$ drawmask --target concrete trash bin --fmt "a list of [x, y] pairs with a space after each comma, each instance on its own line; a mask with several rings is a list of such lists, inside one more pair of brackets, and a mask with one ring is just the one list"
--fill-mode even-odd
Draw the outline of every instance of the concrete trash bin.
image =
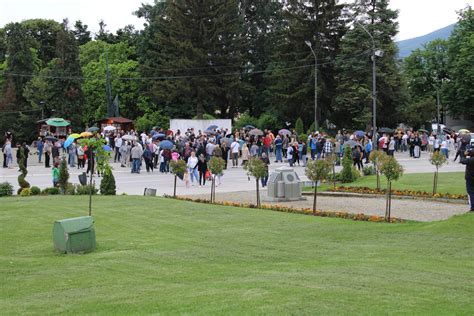
[[265, 200], [270, 201], [291, 201], [305, 199], [301, 194], [302, 183], [298, 175], [293, 168], [283, 167], [278, 167], [274, 172], [270, 174], [268, 181], [268, 185], [267, 196]]
[[93, 217], [89, 216], [85, 216], [83, 217], [72, 218], [61, 220], [56, 220], [53, 226], [53, 241], [55, 250], [65, 253], [89, 252], [95, 250], [96, 244], [95, 231], [93, 225]]

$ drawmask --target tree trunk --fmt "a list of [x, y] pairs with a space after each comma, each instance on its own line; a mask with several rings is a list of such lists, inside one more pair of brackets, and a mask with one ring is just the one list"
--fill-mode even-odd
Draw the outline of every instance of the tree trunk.
[[389, 198], [390, 198], [389, 194], [390, 190], [389, 189], [390, 181], [388, 181], [386, 193], [386, 203], [385, 216], [385, 220], [388, 221], [389, 207]]
[[335, 165], [333, 165], [333, 188], [335, 191], [336, 187], [336, 176], [335, 169]]
[[437, 188], [438, 173], [438, 169], [437, 169], [434, 174], [433, 186], [433, 190], [432, 195], [434, 196], [436, 194]]
[[213, 179], [212, 190], [212, 203], [215, 203], [216, 197], [216, 188], [215, 177], [216, 177], [215, 175]]
[[92, 185], [93, 171], [93, 167], [91, 167], [90, 179], [89, 186], [89, 216], [91, 216], [92, 212], [92, 208], [91, 210], [92, 204]]
[[175, 175], [174, 180], [174, 190], [173, 197], [176, 197], [176, 191], [177, 179], [177, 175]]
[[259, 186], [259, 180], [260, 179], [256, 178], [256, 187], [257, 203], [257, 207], [260, 207], [260, 201]]
[[391, 180], [388, 185], [388, 189], [389, 197], [388, 202], [389, 200], [388, 211], [388, 222], [390, 222], [391, 214]]
[[210, 202], [213, 203], [214, 186], [214, 182], [215, 178], [216, 177], [212, 176], [211, 181], [211, 191]]
[[317, 181], [316, 184], [314, 187], [314, 192], [313, 207], [313, 215], [317, 214], [316, 213], [317, 201]]
[[380, 190], [380, 176], [379, 171], [377, 167], [375, 167], [376, 171], [376, 180], [377, 190]]

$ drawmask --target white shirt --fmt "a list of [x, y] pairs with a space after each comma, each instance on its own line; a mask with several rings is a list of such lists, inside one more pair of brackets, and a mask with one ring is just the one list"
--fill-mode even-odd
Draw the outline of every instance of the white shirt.
[[123, 142], [121, 137], [116, 137], [115, 140], [115, 146], [116, 148], [120, 148], [122, 146], [122, 142]]
[[191, 169], [194, 169], [196, 166], [198, 162], [198, 158], [196, 157], [192, 157], [192, 156], [188, 158], [187, 167]]
[[232, 153], [239, 153], [240, 146], [238, 142], [237, 141], [233, 141], [235, 142], [232, 142], [231, 147]]

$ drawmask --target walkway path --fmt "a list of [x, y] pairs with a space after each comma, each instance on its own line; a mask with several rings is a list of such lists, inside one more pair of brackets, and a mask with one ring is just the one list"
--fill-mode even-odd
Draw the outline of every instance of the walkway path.
[[[392, 199], [392, 216], [409, 220], [424, 221], [430, 221], [445, 220], [452, 216], [468, 212], [468, 205], [447, 203], [436, 201], [405, 199]], [[363, 213], [367, 215], [373, 215], [384, 216], [385, 212], [385, 198], [338, 197], [322, 196], [318, 196], [318, 201], [317, 208], [321, 210], [334, 211], [345, 211], [351, 213]], [[216, 193], [216, 200], [221, 201], [227, 201], [243, 203], [256, 203], [256, 197], [255, 191], [251, 192], [247, 191], [240, 191], [238, 192]], [[264, 201], [268, 191], [263, 190], [261, 194], [262, 204], [276, 204], [298, 208], [312, 208], [313, 201], [312, 196], [306, 196], [308, 200], [275, 203]], [[187, 195], [191, 198], [195, 198], [210, 199], [210, 194], [203, 195]]]

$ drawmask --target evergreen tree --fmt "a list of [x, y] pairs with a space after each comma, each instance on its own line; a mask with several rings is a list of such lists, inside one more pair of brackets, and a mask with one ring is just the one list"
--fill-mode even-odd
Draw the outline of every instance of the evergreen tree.
[[241, 44], [241, 17], [237, 0], [231, 0], [219, 2], [207, 0], [190, 0], [186, 1], [169, 1], [165, 3], [157, 3], [153, 6], [144, 6], [137, 14], [146, 18], [148, 23], [144, 31], [139, 51], [141, 70], [142, 75], [148, 77], [166, 77], [166, 80], [155, 80], [151, 82], [145, 82], [144, 90], [154, 104], [164, 106], [165, 114], [170, 116], [193, 117], [195, 113], [199, 118], [205, 113], [215, 114], [217, 111], [223, 117], [233, 117], [239, 104], [240, 77], [239, 73], [242, 69]]
[[72, 31], [76, 39], [79, 46], [81, 46], [87, 43], [92, 40], [91, 37], [91, 33], [88, 29], [88, 25], [84, 24], [83, 24], [81, 20], [77, 20], [74, 25], [74, 29]]
[[302, 1], [290, 0], [284, 10], [284, 15], [287, 25], [284, 32], [284, 40], [272, 58], [273, 62], [269, 68], [270, 72], [265, 75], [267, 88], [265, 94], [267, 104], [271, 104], [271, 111], [283, 121], [293, 121], [298, 117], [302, 117], [305, 124], [310, 125], [314, 118], [314, 56], [305, 42], [310, 42], [318, 58], [318, 121], [324, 121], [327, 117], [335, 88], [334, 76], [335, 72], [334, 65], [331, 61], [336, 57], [339, 51], [340, 40], [346, 31], [346, 27], [343, 12], [344, 6], [333, 0], [322, 0]]
[[337, 74], [335, 79], [338, 83], [332, 109], [332, 120], [340, 127], [364, 128], [371, 125], [372, 111], [372, 37], [375, 42], [375, 48], [383, 52], [383, 57], [376, 57], [377, 73], [377, 126], [393, 125], [400, 119], [399, 112], [406, 102], [407, 96], [404, 91], [404, 82], [397, 61], [397, 48], [393, 40], [397, 33], [398, 25], [396, 21], [398, 12], [388, 8], [389, 0], [358, 0], [352, 7], [352, 14], [353, 26], [343, 39], [341, 45], [341, 52], [336, 61]]

